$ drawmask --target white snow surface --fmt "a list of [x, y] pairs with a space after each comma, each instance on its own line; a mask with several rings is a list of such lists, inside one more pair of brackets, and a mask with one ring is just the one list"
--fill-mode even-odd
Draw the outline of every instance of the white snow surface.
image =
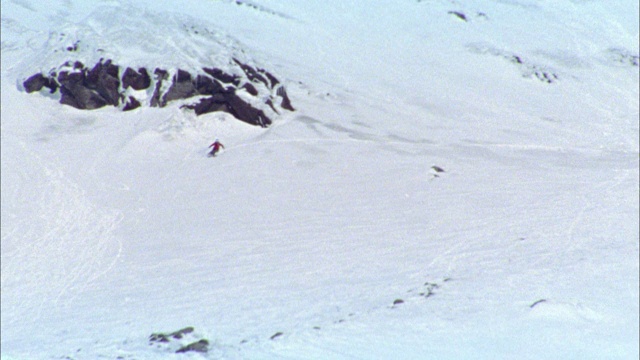
[[[639, 94], [638, 65], [638, 1], [521, 0], [431, 1], [397, 0], [251, 1], [83, 0], [11, 0], [2, 2], [1, 147], [1, 359], [637, 359], [639, 354]], [[120, 65], [198, 70], [204, 66], [227, 68], [232, 55], [267, 69], [283, 81], [297, 111], [282, 113], [267, 130], [247, 125], [226, 114], [195, 115], [173, 103], [162, 109], [144, 107], [126, 113], [109, 106], [88, 112], [60, 105], [52, 95], [24, 92], [20, 83], [34, 72], [53, 70], [69, 59], [91, 65], [105, 57]], [[174, 331], [190, 325], [196, 330], [186, 338], [161, 345], [148, 343], [150, 333]], [[208, 353], [173, 353], [181, 345], [204, 338], [210, 342]], [[207, 145], [216, 137], [227, 147], [216, 159], [207, 157]], [[555, 74], [554, 83], [540, 82], [535, 73]], [[63, 50], [77, 41], [78, 52]], [[450, 12], [465, 14], [467, 22]]]

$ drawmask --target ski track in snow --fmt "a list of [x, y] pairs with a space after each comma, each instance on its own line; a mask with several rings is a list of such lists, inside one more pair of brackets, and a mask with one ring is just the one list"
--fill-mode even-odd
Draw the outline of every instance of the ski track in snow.
[[[27, 317], [36, 323], [44, 313], [55, 311], [59, 307], [66, 307], [72, 305], [76, 297], [87, 289], [92, 287], [95, 280], [108, 273], [117, 262], [122, 250], [122, 242], [111, 234], [123, 217], [114, 210], [109, 211], [101, 210], [86, 200], [84, 191], [66, 177], [62, 170], [55, 164], [55, 160], [45, 160], [23, 144], [23, 162], [33, 164], [38, 171], [39, 184], [34, 185], [41, 196], [37, 199], [37, 226], [33, 223], [33, 219], [23, 219], [14, 225], [2, 240], [11, 250], [3, 253], [2, 274], [2, 286], [17, 286], [21, 291], [4, 297], [2, 301], [36, 311]], [[6, 321], [20, 321], [15, 317], [9, 317]], [[23, 264], [33, 264], [25, 268]]]
[[613, 179], [601, 182], [601, 183], [594, 187], [590, 194], [581, 194], [583, 204], [580, 209], [580, 210], [567, 229], [567, 243], [564, 248], [569, 252], [572, 252], [580, 244], [574, 233], [580, 224], [585, 221], [585, 214], [597, 208], [594, 201], [590, 200], [591, 197], [598, 197], [596, 198], [606, 197], [616, 188], [630, 176], [627, 172], [624, 172], [620, 175], [616, 175]]

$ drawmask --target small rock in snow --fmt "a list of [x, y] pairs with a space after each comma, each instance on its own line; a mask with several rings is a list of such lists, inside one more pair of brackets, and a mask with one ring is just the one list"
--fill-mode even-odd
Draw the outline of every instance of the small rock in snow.
[[208, 347], [209, 343], [207, 339], [202, 339], [198, 341], [187, 345], [177, 350], [176, 353], [183, 353], [191, 351], [204, 353], [208, 351]]

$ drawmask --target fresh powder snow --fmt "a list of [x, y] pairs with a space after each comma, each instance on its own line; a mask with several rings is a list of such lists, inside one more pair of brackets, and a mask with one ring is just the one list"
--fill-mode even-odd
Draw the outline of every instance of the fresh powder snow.
[[[1, 113], [1, 360], [70, 359], [637, 359], [639, 355], [639, 3], [634, 1], [426, 0], [325, 1], [129, 0], [11, 0], [2, 2]], [[286, 87], [296, 111], [281, 111], [268, 129], [252, 126], [222, 112], [197, 116], [177, 100], [160, 109], [146, 106], [125, 113], [111, 106], [89, 111], [62, 105], [48, 90], [27, 94], [22, 84], [31, 74], [56, 71], [66, 61], [81, 61], [89, 67], [104, 58], [123, 66], [201, 71], [202, 67], [216, 67], [233, 73], [233, 57], [273, 72]], [[216, 158], [207, 157], [208, 145], [217, 137], [226, 147]], [[175, 352], [206, 339], [207, 351]]]

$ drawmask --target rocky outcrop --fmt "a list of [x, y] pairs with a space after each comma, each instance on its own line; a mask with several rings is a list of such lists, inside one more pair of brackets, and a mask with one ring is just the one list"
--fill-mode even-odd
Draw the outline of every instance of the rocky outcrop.
[[100, 61], [89, 71], [83, 71], [85, 75], [84, 84], [85, 87], [99, 94], [105, 100], [108, 105], [118, 106], [121, 97], [119, 92], [120, 86], [119, 71], [119, 67], [110, 62], [112, 61], [108, 60], [104, 62]]
[[171, 338], [176, 339], [181, 339], [187, 334], [193, 333], [194, 328], [190, 326], [170, 333], [152, 333], [149, 337], [149, 343], [157, 342], [161, 342], [165, 343], [170, 341]]
[[149, 88], [151, 84], [151, 79], [146, 69], [144, 68], [140, 68], [136, 71], [129, 67], [127, 67], [122, 76], [122, 85], [123, 89], [131, 88], [135, 90], [143, 90]]
[[189, 98], [194, 96], [198, 94], [196, 90], [196, 86], [189, 73], [183, 70], [179, 69], [173, 76], [171, 84], [168, 90], [164, 95], [162, 99], [163, 105], [170, 101]]
[[282, 97], [281, 107], [287, 110], [291, 111], [295, 111], [296, 110], [292, 107], [291, 102], [288, 96], [284, 87], [280, 87], [277, 91], [278, 96]]
[[[95, 90], [95, 84], [88, 84], [87, 79], [86, 72], [73, 72], [63, 71], [58, 74], [57, 80], [60, 86], [60, 90], [61, 96], [60, 103], [80, 109], [86, 109], [90, 110], [100, 108], [109, 104], [109, 101], [103, 97], [100, 93]], [[111, 89], [103, 89], [102, 93], [108, 93]]]
[[202, 338], [196, 341], [197, 338], [194, 334], [194, 327], [187, 327], [177, 331], [169, 333], [154, 333], [149, 336], [149, 345], [155, 345], [170, 351], [178, 347], [174, 352], [179, 353], [193, 352], [206, 353], [208, 352], [209, 342], [207, 339]]
[[33, 75], [24, 81], [23, 85], [25, 89], [28, 93], [39, 91], [44, 87], [48, 88], [50, 91], [50, 93], [54, 93], [57, 90], [58, 86], [57, 82], [51, 78], [47, 77], [40, 73]]
[[168, 80], [168, 72], [157, 67], [154, 71], [155, 78], [156, 84], [155, 82], [155, 87], [150, 103], [150, 107], [163, 107], [167, 104], [161, 102], [161, 91], [164, 81]]
[[230, 84], [239, 85], [239, 79], [241, 79], [237, 76], [228, 74], [221, 70], [217, 68], [206, 68], [206, 67], [202, 70], [214, 78], [224, 83]]
[[200, 72], [194, 74], [182, 69], [170, 69], [154, 68], [152, 77], [146, 67], [135, 68], [118, 66], [111, 61], [102, 59], [90, 69], [79, 62], [67, 62], [49, 74], [37, 73], [23, 81], [24, 90], [30, 93], [46, 88], [54, 95], [59, 89], [60, 103], [80, 109], [92, 110], [107, 106], [114, 106], [128, 112], [144, 105], [154, 107], [163, 107], [172, 102], [198, 97], [195, 102], [184, 104], [181, 108], [191, 109], [198, 115], [220, 111], [231, 114], [238, 119], [253, 125], [265, 127], [272, 123], [272, 117], [282, 110], [295, 111], [284, 87], [277, 78], [266, 70], [252, 66], [237, 59], [232, 58], [237, 73], [232, 74], [215, 67], [203, 67]]
[[199, 102], [191, 105], [186, 105], [183, 107], [194, 110], [197, 115], [219, 111], [223, 111], [228, 113], [232, 113], [226, 103], [224, 94], [215, 94], [213, 96], [201, 99]]
[[209, 344], [208, 340], [204, 339], [201, 339], [201, 340], [188, 344], [176, 350], [176, 353], [197, 352], [201, 353], [205, 353], [208, 352], [208, 348]]
[[128, 111], [133, 110], [141, 106], [140, 102], [135, 98], [131, 96], [129, 96], [122, 110], [124, 111]]
[[259, 126], [265, 127], [271, 124], [271, 121], [262, 110], [256, 108], [246, 102], [234, 92], [230, 92], [225, 94], [226, 101], [225, 103], [229, 108], [229, 112], [237, 118], [242, 119], [251, 119], [252, 123]]

